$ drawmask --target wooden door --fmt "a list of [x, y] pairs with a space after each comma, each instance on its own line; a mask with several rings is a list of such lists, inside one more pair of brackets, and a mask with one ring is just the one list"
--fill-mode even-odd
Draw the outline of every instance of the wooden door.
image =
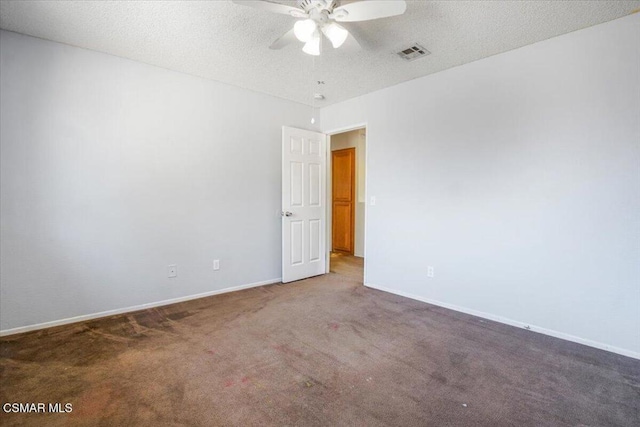
[[326, 273], [325, 258], [326, 236], [325, 232], [326, 212], [326, 147], [327, 136], [320, 133], [287, 127], [283, 127], [282, 138], [283, 147], [282, 179], [282, 282], [284, 283]]
[[354, 253], [355, 190], [355, 148], [349, 148], [347, 149], [332, 151], [332, 250], [352, 254]]

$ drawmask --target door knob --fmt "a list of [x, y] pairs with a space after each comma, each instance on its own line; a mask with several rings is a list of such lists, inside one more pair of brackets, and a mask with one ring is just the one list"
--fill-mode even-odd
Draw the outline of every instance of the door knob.
[[281, 211], [281, 216], [291, 217], [294, 214], [291, 212], [287, 211], [283, 211], [282, 213]]

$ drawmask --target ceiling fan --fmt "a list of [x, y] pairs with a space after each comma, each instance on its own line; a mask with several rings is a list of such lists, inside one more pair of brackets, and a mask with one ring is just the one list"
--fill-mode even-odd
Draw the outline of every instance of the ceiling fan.
[[338, 23], [365, 21], [404, 14], [407, 3], [403, 0], [387, 0], [342, 2], [338, 0], [297, 0], [297, 7], [290, 6], [265, 0], [232, 0], [237, 4], [271, 12], [289, 15], [299, 19], [295, 24], [292, 29], [276, 40], [270, 45], [270, 49], [279, 49], [297, 40], [304, 43], [303, 51], [308, 54], [318, 56], [322, 48], [322, 34], [326, 37], [336, 49], [342, 45], [351, 34], [346, 28]]

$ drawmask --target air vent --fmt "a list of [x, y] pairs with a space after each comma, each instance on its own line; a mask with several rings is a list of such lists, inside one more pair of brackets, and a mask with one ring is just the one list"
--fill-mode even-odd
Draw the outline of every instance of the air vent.
[[416, 43], [411, 46], [404, 49], [397, 53], [400, 57], [407, 61], [412, 61], [419, 58], [426, 56], [430, 54], [430, 52], [424, 48], [424, 47], [417, 43]]

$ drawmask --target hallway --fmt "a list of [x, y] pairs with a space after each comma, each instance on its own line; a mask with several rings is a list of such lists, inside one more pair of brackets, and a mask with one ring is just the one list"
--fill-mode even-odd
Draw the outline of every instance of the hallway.
[[330, 259], [330, 272], [339, 274], [348, 277], [352, 280], [356, 280], [362, 284], [363, 283], [364, 267], [364, 258], [354, 256], [337, 252], [332, 252]]

